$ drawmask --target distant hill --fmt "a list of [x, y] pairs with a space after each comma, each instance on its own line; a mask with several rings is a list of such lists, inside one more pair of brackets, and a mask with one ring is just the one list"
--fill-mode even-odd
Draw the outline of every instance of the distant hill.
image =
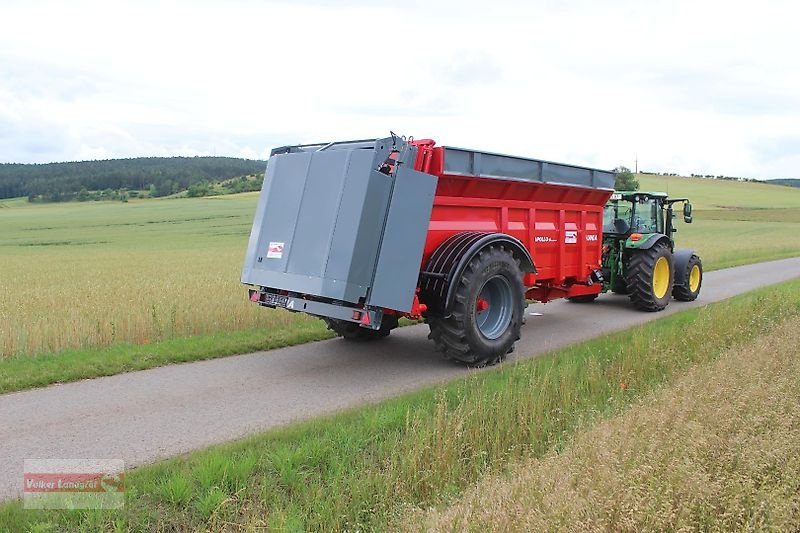
[[781, 188], [764, 181], [747, 181], [712, 179], [707, 178], [649, 175], [638, 174], [637, 178], [640, 182], [642, 191], [664, 191], [673, 197], [688, 197], [696, 209], [744, 208], [753, 209], [787, 208], [796, 209], [800, 208], [800, 188], [794, 189]]
[[71, 199], [87, 191], [120, 190], [149, 190], [152, 196], [164, 196], [188, 189], [192, 186], [204, 182], [216, 182], [236, 177], [264, 173], [266, 162], [262, 161], [224, 157], [146, 157], [140, 158], [42, 164], [0, 164], [0, 199], [24, 196], [47, 201], [61, 201]]
[[788, 178], [790, 179], [776, 179], [766, 180], [766, 183], [772, 184], [789, 186], [796, 187], [800, 187], [800, 179], [794, 179]]

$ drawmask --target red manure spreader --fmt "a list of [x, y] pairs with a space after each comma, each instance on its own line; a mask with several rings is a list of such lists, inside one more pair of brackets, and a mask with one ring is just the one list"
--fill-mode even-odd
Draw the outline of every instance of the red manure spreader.
[[431, 328], [429, 337], [447, 357], [476, 366], [496, 363], [509, 353], [520, 336], [527, 299], [545, 302], [558, 298], [598, 295], [602, 289], [603, 208], [614, 190], [614, 172], [527, 158], [436, 145], [434, 140], [407, 140], [393, 135], [387, 138], [280, 147], [271, 152], [240, 280], [249, 286], [250, 300], [262, 306], [304, 312], [322, 318], [335, 333], [349, 340], [371, 340], [386, 337], [402, 317], [424, 318]]

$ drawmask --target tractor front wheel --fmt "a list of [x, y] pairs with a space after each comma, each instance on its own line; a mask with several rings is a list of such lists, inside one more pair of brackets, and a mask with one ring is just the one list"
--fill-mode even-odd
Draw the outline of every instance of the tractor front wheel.
[[351, 322], [343, 320], [328, 318], [323, 318], [329, 329], [333, 331], [338, 336], [350, 341], [367, 341], [379, 339], [387, 337], [390, 333], [390, 331], [398, 326], [398, 318], [393, 315], [384, 315], [380, 329], [376, 330], [361, 327], [358, 323]]
[[484, 366], [497, 363], [513, 350], [513, 345], [519, 339], [525, 304], [522, 275], [517, 262], [511, 252], [500, 246], [488, 246], [472, 258], [461, 276], [453, 283], [458, 283], [455, 292], [452, 312], [446, 317], [427, 317], [430, 328], [429, 338], [435, 342], [437, 350], [443, 352], [446, 357], [474, 366]]
[[690, 258], [686, 265], [686, 270], [683, 275], [683, 283], [675, 285], [672, 292], [673, 296], [676, 300], [688, 302], [696, 300], [699, 294], [702, 285], [703, 273], [702, 263], [699, 257], [693, 254]]
[[640, 310], [652, 312], [663, 310], [668, 304], [672, 295], [673, 279], [673, 262], [671, 250], [666, 243], [661, 242], [648, 249], [641, 250], [631, 250], [627, 263], [626, 274], [626, 284], [629, 291], [629, 297], [634, 306]]
[[613, 293], [619, 295], [629, 295], [629, 290], [625, 281], [622, 276], [618, 276], [615, 283], [614, 287], [612, 289]]

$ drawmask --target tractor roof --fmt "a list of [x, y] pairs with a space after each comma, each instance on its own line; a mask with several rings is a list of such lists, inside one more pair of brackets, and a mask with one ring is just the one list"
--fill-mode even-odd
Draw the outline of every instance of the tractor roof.
[[610, 199], [622, 199], [628, 201], [633, 200], [638, 197], [642, 197], [659, 198], [664, 199], [668, 198], [668, 194], [663, 192], [634, 191], [615, 191], [615, 192]]

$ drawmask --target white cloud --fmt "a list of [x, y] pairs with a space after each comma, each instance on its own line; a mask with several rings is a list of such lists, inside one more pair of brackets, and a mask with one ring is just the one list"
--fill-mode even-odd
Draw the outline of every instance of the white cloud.
[[5, 2], [0, 9], [0, 161], [45, 161], [103, 157], [212, 154], [265, 158], [271, 145], [383, 135], [388, 129], [449, 144], [606, 167], [632, 163], [637, 153], [642, 169], [764, 177], [797, 177], [800, 112], [800, 61], [793, 51], [800, 48], [793, 24], [799, 10], [790, 2], [550, 2], [372, 2], [321, 0], [301, 3], [241, 1]]

